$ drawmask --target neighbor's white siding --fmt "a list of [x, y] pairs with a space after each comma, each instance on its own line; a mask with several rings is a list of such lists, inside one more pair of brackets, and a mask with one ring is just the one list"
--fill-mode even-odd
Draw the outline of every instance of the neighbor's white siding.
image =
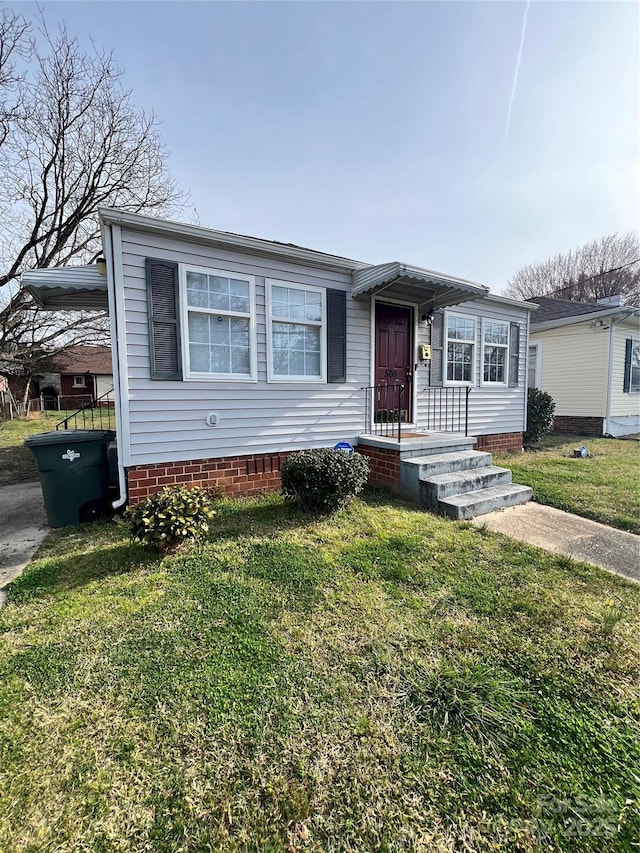
[[113, 391], [113, 375], [96, 375], [96, 396], [100, 397], [109, 392]]
[[[226, 251], [123, 229], [124, 290], [126, 319], [126, 348], [130, 396], [131, 464], [223, 457], [236, 454], [269, 453], [299, 448], [330, 446], [340, 440], [354, 441], [363, 428], [363, 386], [370, 384], [369, 303], [347, 299], [347, 384], [267, 383], [265, 299], [265, 277], [350, 291], [350, 276], [279, 261], [264, 260], [252, 255]], [[254, 383], [200, 380], [175, 381], [154, 381], [149, 378], [150, 370], [145, 271], [144, 261], [148, 257], [251, 274], [256, 280], [258, 381]], [[211, 411], [220, 414], [220, 423], [214, 427], [205, 426], [205, 418]]]
[[622, 322], [614, 327], [614, 352], [612, 376], [610, 413], [607, 423], [606, 431], [615, 436], [640, 433], [640, 392], [624, 392], [625, 350], [627, 338], [640, 340], [640, 323], [637, 319]]
[[[487, 297], [481, 300], [462, 303], [446, 310], [455, 314], [471, 316], [476, 320], [474, 380], [469, 398], [469, 435], [488, 435], [502, 433], [523, 432], [525, 428], [527, 339], [527, 310], [497, 302]], [[519, 344], [519, 374], [517, 387], [481, 385], [482, 359], [482, 318], [518, 323], [520, 329]], [[428, 424], [427, 404], [429, 399], [427, 394], [418, 394], [418, 428], [426, 428]], [[428, 370], [418, 372], [418, 389], [425, 389], [428, 384]], [[446, 362], [446, 352], [442, 357]]]
[[592, 326], [589, 321], [538, 332], [531, 330], [531, 342], [541, 344], [541, 389], [550, 394], [555, 401], [555, 415], [560, 416], [606, 417], [606, 393], [608, 377], [609, 329]]

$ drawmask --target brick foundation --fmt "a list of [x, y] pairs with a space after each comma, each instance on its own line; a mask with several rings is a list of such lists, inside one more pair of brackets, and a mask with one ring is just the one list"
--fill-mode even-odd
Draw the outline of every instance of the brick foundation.
[[251, 496], [267, 491], [277, 490], [281, 487], [280, 469], [289, 452], [284, 453], [226, 457], [217, 459], [204, 459], [179, 462], [166, 462], [134, 466], [127, 470], [128, 494], [130, 505], [135, 505], [148, 496], [161, 490], [164, 486], [186, 484], [205, 488], [216, 487], [229, 496]]
[[370, 467], [369, 485], [388, 488], [395, 493], [399, 493], [400, 483], [400, 454], [399, 450], [358, 445], [358, 452], [368, 459]]
[[553, 431], [557, 433], [590, 436], [598, 437], [603, 435], [604, 423], [603, 418], [586, 416], [554, 416]]
[[511, 451], [521, 452], [523, 447], [523, 432], [515, 432], [513, 433], [506, 433], [483, 435], [477, 437], [475, 445], [475, 449], [479, 451], [495, 452], [499, 453]]

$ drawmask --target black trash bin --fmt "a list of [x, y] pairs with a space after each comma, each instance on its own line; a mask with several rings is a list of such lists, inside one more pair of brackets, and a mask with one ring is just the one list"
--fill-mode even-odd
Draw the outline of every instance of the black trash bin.
[[39, 473], [48, 522], [51, 527], [61, 527], [91, 520], [102, 514], [108, 508], [109, 466], [107, 447], [116, 435], [113, 430], [71, 430], [32, 435], [24, 442], [34, 455]]

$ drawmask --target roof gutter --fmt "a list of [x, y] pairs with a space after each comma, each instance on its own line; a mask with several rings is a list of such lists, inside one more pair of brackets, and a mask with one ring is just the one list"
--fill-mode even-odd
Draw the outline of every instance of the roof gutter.
[[640, 308], [616, 308], [615, 310], [609, 311], [599, 311], [595, 312], [536, 323], [533, 323], [531, 330], [533, 333], [575, 324], [600, 320], [607, 320], [613, 322], [620, 322], [632, 316], [640, 317]]
[[174, 221], [158, 219], [140, 214], [130, 213], [109, 208], [99, 208], [99, 215], [102, 224], [133, 228], [138, 231], [181, 238], [193, 242], [243, 251], [254, 254], [284, 259], [347, 274], [370, 265], [365, 263], [289, 244], [216, 230]]

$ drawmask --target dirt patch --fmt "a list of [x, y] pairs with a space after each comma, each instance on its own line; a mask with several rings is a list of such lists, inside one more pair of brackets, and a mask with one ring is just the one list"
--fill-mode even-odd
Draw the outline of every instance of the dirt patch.
[[0, 448], [0, 486], [36, 481], [38, 480], [38, 476], [34, 457], [28, 449], [20, 445]]

